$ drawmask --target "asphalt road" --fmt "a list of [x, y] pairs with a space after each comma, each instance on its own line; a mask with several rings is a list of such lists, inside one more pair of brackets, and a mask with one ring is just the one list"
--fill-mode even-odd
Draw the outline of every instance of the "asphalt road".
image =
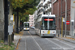
[[31, 31], [24, 31], [24, 33], [22, 37], [21, 38], [20, 44], [19, 45], [18, 50], [75, 50], [75, 44], [70, 42], [65, 41], [58, 38], [50, 38], [52, 37], [46, 38], [42, 38], [37, 35], [36, 34], [34, 30], [32, 29], [29, 30]]

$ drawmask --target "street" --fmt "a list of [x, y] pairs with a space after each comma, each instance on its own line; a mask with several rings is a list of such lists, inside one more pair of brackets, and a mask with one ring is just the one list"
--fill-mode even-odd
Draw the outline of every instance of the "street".
[[21, 38], [18, 48], [18, 50], [75, 50], [75, 44], [67, 41], [62, 40], [58, 38], [50, 38], [52, 37], [45, 38], [47, 37], [43, 38], [42, 38], [37, 35], [36, 34], [34, 30], [35, 29], [31, 29], [28, 31], [24, 31], [23, 36], [21, 36]]

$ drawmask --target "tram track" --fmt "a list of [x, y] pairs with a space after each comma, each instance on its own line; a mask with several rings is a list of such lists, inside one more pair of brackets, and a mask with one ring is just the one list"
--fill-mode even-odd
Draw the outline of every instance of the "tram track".
[[40, 46], [32, 36], [29, 31], [28, 32], [31, 37], [35, 42], [39, 48], [39, 50], [43, 50]]
[[[71, 47], [75, 49], [75, 45], [74, 47], [73, 45], [69, 43], [68, 45], [68, 43], [64, 41], [56, 40], [57, 41], [66, 45]], [[54, 39], [53, 38], [53, 40], [54, 40]]]
[[[60, 41], [57, 39], [58, 40], [51, 39], [51, 40], [47, 38], [45, 38], [45, 39], [54, 44], [58, 46], [59, 47], [61, 48], [56, 48], [54, 49], [58, 49], [69, 50], [75, 50], [75, 47], [67, 43]], [[67, 49], [65, 46], [65, 48], [61, 46], [61, 45], [54, 42], [55, 41], [57, 41], [65, 45], [69, 46]]]
[[27, 50], [26, 38], [25, 36], [25, 50]]
[[41, 38], [37, 35], [35, 34], [34, 30], [29, 30], [31, 31], [25, 31], [22, 37], [20, 38], [22, 38], [20, 42], [19, 49], [20, 50], [75, 50], [75, 44], [65, 41], [61, 40], [57, 38], [48, 38], [50, 37], [45, 38]]

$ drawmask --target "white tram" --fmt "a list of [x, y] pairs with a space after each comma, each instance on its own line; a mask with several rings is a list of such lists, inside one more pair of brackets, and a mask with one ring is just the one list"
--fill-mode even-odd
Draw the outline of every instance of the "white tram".
[[23, 27], [24, 25], [23, 30], [29, 30], [30, 29], [29, 26], [29, 22], [24, 22]]
[[55, 15], [42, 15], [41, 18], [41, 20], [37, 20], [37, 23], [35, 25], [35, 29], [36, 33], [42, 37], [44, 36], [48, 37], [47, 36], [55, 37], [56, 35], [56, 28], [55, 19]]

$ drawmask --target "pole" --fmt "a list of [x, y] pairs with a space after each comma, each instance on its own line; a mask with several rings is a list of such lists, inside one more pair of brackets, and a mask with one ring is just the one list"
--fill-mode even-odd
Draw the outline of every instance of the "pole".
[[9, 9], [8, 4], [8, 0], [4, 0], [4, 10], [5, 18], [4, 23], [5, 21], [4, 30], [4, 42], [7, 46], [8, 42], [8, 17]]
[[15, 26], [14, 17], [14, 13], [13, 16], [13, 30], [12, 37], [12, 41], [14, 41], [14, 24]]
[[[61, 35], [61, 30], [62, 18], [62, 0], [61, 1], [61, 12], [60, 23], [60, 33]], [[59, 34], [59, 36], [60, 36], [60, 35]]]
[[[66, 23], [67, 17], [67, 0], [65, 0], [65, 21]], [[67, 28], [65, 23], [65, 36], [66, 38], [66, 28]]]
[[[59, 1], [58, 4], [58, 16], [57, 20], [58, 20], [57, 24], [58, 24], [57, 28], [59, 28]], [[58, 32], [58, 36], [59, 38], [59, 34]]]
[[62, 21], [61, 32], [61, 37], [63, 37], [63, 18], [62, 16]]
[[17, 24], [16, 33], [20, 32], [18, 30], [18, 7], [17, 10]]
[[[57, 31], [58, 32], [59, 24], [59, 20], [58, 22], [59, 18], [59, 1], [58, 3], [58, 10], [57, 8], [58, 12], [58, 16], [57, 14], [58, 17], [56, 18], [57, 22]], [[58, 33], [57, 34], [59, 38], [59, 33]]]
[[14, 28], [14, 13], [13, 15], [13, 30]]

